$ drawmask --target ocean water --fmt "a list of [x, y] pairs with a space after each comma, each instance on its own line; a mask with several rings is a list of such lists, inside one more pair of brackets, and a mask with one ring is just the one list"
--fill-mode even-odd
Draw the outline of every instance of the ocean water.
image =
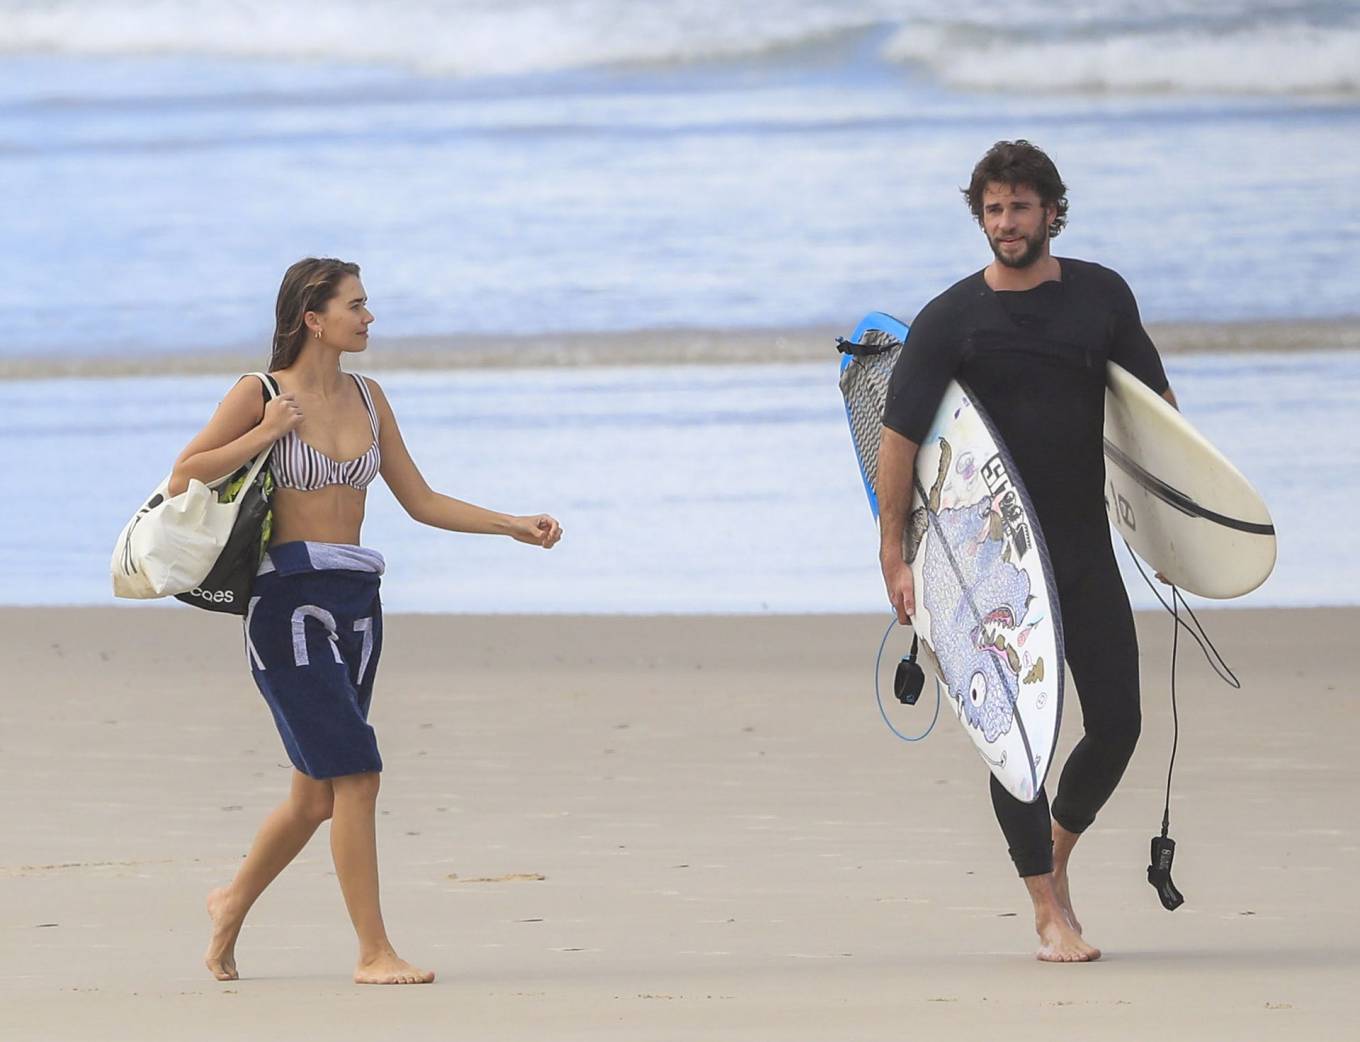
[[[502, 539], [446, 533], [411, 522], [379, 481], [371, 489], [364, 541], [388, 556], [383, 600], [391, 611], [492, 612], [887, 612], [877, 565], [877, 535], [858, 474], [837, 384], [837, 359], [829, 344], [826, 364], [605, 368], [397, 373], [382, 378], [413, 457], [435, 489], [511, 513], [551, 511], [564, 523], [565, 539], [549, 553]], [[0, 604], [112, 604], [107, 564], [118, 532], [230, 385], [226, 377], [0, 381], [0, 485], [6, 489], [6, 508], [0, 518]], [[1228, 605], [1254, 607], [1360, 604], [1360, 559], [1353, 551], [1352, 527], [1360, 500], [1360, 446], [1337, 433], [1352, 428], [1360, 389], [1360, 352], [1289, 355], [1173, 356], [1166, 363], [1186, 415], [1240, 467], [1269, 503], [1279, 535], [1278, 567], [1262, 588]], [[1126, 583], [1138, 608], [1156, 604], [1125, 556]]]
[[1346, 0], [1044, 0], [789, 0], [634, 2], [627, 0], [328, 0], [0, 0], [0, 305], [6, 317], [0, 357], [143, 357], [267, 343], [279, 275], [299, 255], [336, 255], [361, 262], [382, 335], [839, 325], [876, 306], [910, 318], [927, 299], [988, 258], [957, 192], [980, 153], [998, 138], [1029, 137], [1053, 153], [1069, 185], [1072, 213], [1058, 252], [1102, 261], [1126, 274], [1150, 320], [1289, 319], [1355, 315], [1360, 213], [1350, 201], [1360, 156], [1360, 7]]

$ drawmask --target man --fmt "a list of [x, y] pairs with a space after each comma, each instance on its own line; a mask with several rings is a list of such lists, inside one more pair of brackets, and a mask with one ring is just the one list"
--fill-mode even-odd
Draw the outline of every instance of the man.
[[882, 570], [889, 595], [902, 624], [916, 611], [912, 574], [901, 553], [915, 459], [948, 381], [963, 381], [1000, 431], [1028, 490], [1048, 546], [1062, 613], [1067, 660], [1078, 691], [1086, 731], [1065, 765], [1051, 810], [1044, 791], [1032, 804], [1022, 803], [991, 778], [992, 803], [1015, 865], [1033, 900], [1040, 960], [1066, 962], [1097, 960], [1101, 952], [1085, 940], [1069, 894], [1068, 865], [1073, 848], [1119, 781], [1136, 744], [1140, 727], [1137, 645], [1131, 609], [1114, 558], [1104, 506], [1103, 417], [1106, 363], [1117, 362], [1175, 404], [1156, 349], [1143, 328], [1133, 295], [1120, 275], [1096, 264], [1052, 256], [1049, 243], [1067, 221], [1066, 188], [1049, 156], [1025, 140], [997, 142], [976, 166], [964, 195], [995, 256], [990, 264], [932, 300], [918, 315], [889, 383], [878, 466]]

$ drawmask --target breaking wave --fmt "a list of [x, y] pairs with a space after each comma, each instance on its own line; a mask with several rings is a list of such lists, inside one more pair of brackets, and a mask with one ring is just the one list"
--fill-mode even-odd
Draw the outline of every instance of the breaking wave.
[[951, 0], [676, 0], [652, 3], [618, 0], [391, 0], [381, 5], [355, 0], [0, 0], [0, 53], [90, 56], [200, 55], [223, 58], [397, 66], [427, 75], [465, 78], [549, 73], [588, 68], [670, 66], [752, 59], [775, 52], [815, 54], [826, 41], [861, 33], [881, 60], [924, 74], [948, 86], [977, 91], [1148, 92], [1354, 95], [1360, 92], [1360, 14], [1343, 0], [1283, 4], [1277, 0], [1149, 0], [1132, 20], [1121, 0], [1088, 0], [1060, 22], [1044, 0], [975, 0], [964, 23]]

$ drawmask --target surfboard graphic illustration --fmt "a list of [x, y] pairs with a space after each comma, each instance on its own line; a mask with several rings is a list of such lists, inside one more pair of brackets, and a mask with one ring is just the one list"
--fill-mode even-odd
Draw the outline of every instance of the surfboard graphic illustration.
[[[912, 568], [916, 592], [915, 628], [955, 715], [995, 777], [1018, 799], [1030, 803], [1037, 797], [1049, 769], [1061, 721], [1065, 669], [1060, 611], [1046, 545], [1031, 503], [1009, 453], [988, 418], [961, 383], [950, 382], [917, 457], [910, 514], [904, 537], [903, 558]], [[865, 317], [842, 347], [840, 382], [857, 459], [873, 516], [879, 516], [876, 493], [878, 444], [889, 376], [909, 332], [904, 323], [877, 311]]]

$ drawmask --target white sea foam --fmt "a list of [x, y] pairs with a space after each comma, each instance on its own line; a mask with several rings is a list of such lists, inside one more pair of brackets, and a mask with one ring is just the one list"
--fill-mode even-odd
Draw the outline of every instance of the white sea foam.
[[391, 0], [380, 5], [360, 0], [84, 0], [0, 0], [0, 52], [84, 55], [185, 55], [393, 65], [429, 74], [462, 77], [549, 72], [601, 66], [679, 64], [747, 58], [797, 46], [813, 50], [834, 37], [861, 32], [882, 36], [884, 58], [926, 69], [949, 85], [986, 90], [1041, 85], [1056, 90], [1360, 94], [1360, 22], [1352, 5], [1339, 0], [1283, 5], [1270, 0], [1148, 0], [1133, 17], [1120, 0], [1087, 0], [1070, 11], [1039, 0], [974, 0], [964, 25], [952, 0], [674, 0], [670, 3], [621, 0]]
[[865, 17], [831, 4], [732, 4], [722, 0], [695, 0], [674, 4], [631, 3], [624, 0], [574, 0], [554, 3], [543, 0], [405, 0], [376, 5], [360, 0], [238, 0], [230, 4], [212, 0], [54, 0], [40, 5], [17, 0], [0, 0], [0, 50], [39, 51], [81, 55], [174, 54], [392, 64], [431, 74], [470, 76], [548, 72], [622, 64], [680, 63], [753, 54], [866, 24]]
[[949, 86], [979, 90], [1013, 89], [1082, 92], [1166, 92], [1269, 94], [1360, 94], [1360, 27], [1270, 26], [1244, 27], [1223, 33], [1185, 29], [1100, 35], [1084, 33], [1064, 39], [1046, 39], [959, 26], [913, 26], [897, 29], [884, 52], [892, 60], [924, 67]]

